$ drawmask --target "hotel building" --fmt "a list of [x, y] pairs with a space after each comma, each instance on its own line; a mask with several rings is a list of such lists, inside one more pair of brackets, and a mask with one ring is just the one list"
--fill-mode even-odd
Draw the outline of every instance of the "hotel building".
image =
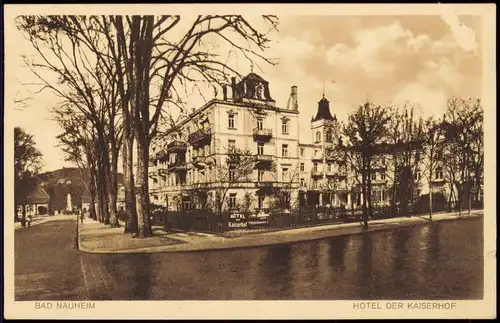
[[[327, 205], [360, 208], [363, 202], [359, 177], [344, 159], [331, 153], [337, 137], [335, 133], [339, 129], [337, 118], [330, 110], [330, 103], [324, 96], [319, 100], [316, 113], [311, 122], [311, 133], [299, 133], [299, 107], [297, 86], [292, 86], [286, 108], [276, 104], [269, 90], [269, 83], [257, 74], [250, 73], [238, 82], [233, 76], [231, 84], [223, 87], [223, 98], [209, 101], [167, 132], [165, 138], [160, 144], [152, 145], [149, 172], [150, 201], [155, 204], [162, 205], [172, 210], [195, 207], [191, 192], [200, 188], [206, 189], [208, 199], [213, 201], [215, 192], [211, 189], [221, 184], [217, 165], [225, 163], [229, 148], [234, 147], [249, 151], [255, 156], [254, 172], [248, 180], [231, 185], [226, 195], [226, 207], [235, 207], [243, 205], [244, 199], [250, 197], [252, 210], [271, 208], [275, 197], [273, 188], [286, 188], [290, 195], [291, 207], [301, 205]], [[381, 166], [372, 170], [372, 200], [375, 205], [387, 205], [392, 195], [389, 171], [382, 157]], [[442, 188], [442, 172], [437, 172], [434, 186]], [[303, 136], [312, 136], [312, 145], [301, 142]]]

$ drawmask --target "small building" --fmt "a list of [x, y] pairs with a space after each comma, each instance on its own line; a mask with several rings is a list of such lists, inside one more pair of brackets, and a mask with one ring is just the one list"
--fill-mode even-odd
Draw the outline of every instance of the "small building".
[[49, 213], [50, 197], [44, 188], [40, 186], [36, 186], [28, 195], [26, 198], [26, 215], [32, 215], [30, 216], [39, 215], [48, 215]]

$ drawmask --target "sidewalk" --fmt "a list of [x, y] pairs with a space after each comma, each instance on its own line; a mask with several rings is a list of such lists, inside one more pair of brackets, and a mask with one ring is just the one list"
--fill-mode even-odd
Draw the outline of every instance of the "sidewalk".
[[[131, 234], [125, 234], [123, 225], [119, 228], [111, 228], [93, 220], [86, 218], [83, 224], [79, 224], [79, 232], [78, 239], [80, 251], [91, 253], [144, 253], [167, 252], [181, 252], [241, 248], [288, 243], [326, 238], [336, 236], [359, 234], [365, 232], [381, 231], [401, 227], [429, 223], [428, 215], [420, 217], [406, 217], [369, 221], [369, 230], [364, 230], [359, 223], [336, 224], [266, 232], [257, 232], [233, 238], [193, 232], [166, 232], [158, 228], [154, 228], [152, 237], [145, 239], [132, 238]], [[473, 210], [470, 216], [463, 212], [460, 218], [457, 213], [442, 213], [433, 215], [433, 222], [481, 217], [485, 210]]]
[[[76, 219], [76, 215], [65, 215], [59, 214], [61, 215], [41, 215], [37, 216], [32, 219], [31, 226], [33, 226], [51, 221], [60, 220], [74, 220]], [[23, 228], [21, 222], [15, 222], [14, 225], [14, 230], [24, 229], [28, 228], [27, 224], [25, 228]]]

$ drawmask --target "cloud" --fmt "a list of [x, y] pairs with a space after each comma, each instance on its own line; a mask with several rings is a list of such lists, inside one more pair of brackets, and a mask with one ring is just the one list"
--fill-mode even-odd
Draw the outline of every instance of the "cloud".
[[449, 6], [444, 5], [440, 5], [441, 18], [449, 27], [455, 40], [460, 47], [465, 51], [470, 52], [475, 52], [478, 46], [475, 33], [472, 29], [461, 23], [458, 17]]
[[426, 115], [432, 114], [437, 116], [445, 112], [447, 96], [444, 90], [437, 88], [431, 88], [417, 82], [413, 82], [405, 85], [401, 91], [395, 95], [392, 101], [395, 105], [403, 106], [406, 102], [424, 111], [427, 111]]

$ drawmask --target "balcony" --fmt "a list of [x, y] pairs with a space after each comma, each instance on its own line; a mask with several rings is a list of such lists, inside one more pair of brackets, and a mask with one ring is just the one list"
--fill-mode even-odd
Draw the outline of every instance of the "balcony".
[[253, 137], [255, 141], [269, 141], [272, 137], [272, 129], [264, 129], [254, 128], [253, 131]]
[[195, 132], [189, 135], [188, 138], [189, 143], [195, 146], [201, 146], [211, 140], [211, 129], [200, 129]]
[[265, 166], [269, 166], [271, 165], [273, 161], [273, 157], [272, 155], [256, 154], [255, 157], [256, 166], [261, 167]]
[[181, 152], [185, 152], [187, 148], [187, 144], [186, 143], [181, 141], [176, 140], [167, 144], [167, 153], [172, 152], [176, 152], [174, 151]]
[[311, 158], [311, 160], [316, 161], [322, 161], [323, 159], [323, 154], [317, 154]]
[[163, 150], [158, 151], [155, 156], [157, 161], [166, 161], [168, 156], [167, 157], [167, 153], [166, 151], [162, 149]]
[[323, 176], [323, 174], [322, 170], [314, 169], [311, 172], [311, 176], [315, 177], [319, 177]]
[[200, 168], [205, 168], [208, 163], [208, 158], [202, 155], [198, 156], [193, 156], [192, 162], [195, 167]]
[[346, 177], [347, 175], [347, 171], [344, 169], [336, 169], [338, 170], [334, 170], [328, 171], [324, 174], [328, 177]]
[[148, 176], [153, 179], [157, 177], [158, 175], [158, 169], [157, 171], [156, 167], [152, 167], [150, 168], [149, 169]]
[[171, 172], [176, 172], [185, 171], [187, 170], [187, 166], [184, 160], [175, 160], [177, 161], [170, 162], [168, 166], [168, 171]]

